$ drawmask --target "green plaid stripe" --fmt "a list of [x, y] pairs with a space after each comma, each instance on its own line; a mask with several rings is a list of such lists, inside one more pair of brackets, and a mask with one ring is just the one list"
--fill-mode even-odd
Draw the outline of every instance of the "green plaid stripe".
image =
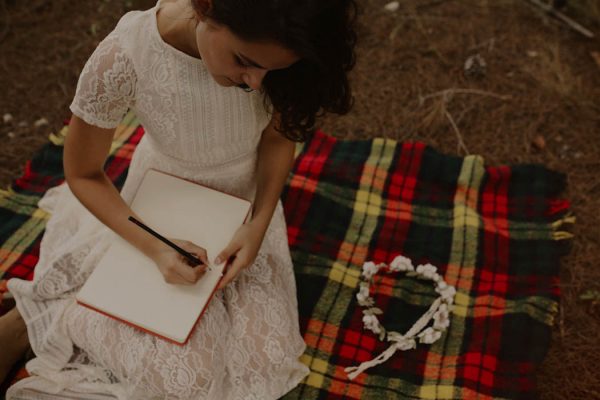
[[[530, 398], [535, 395], [535, 371], [546, 351], [558, 297], [558, 260], [567, 247], [555, 240], [557, 224], [552, 224], [567, 212], [568, 203], [556, 198], [564, 186], [564, 177], [538, 166], [486, 167], [481, 156], [461, 158], [442, 155], [419, 143], [399, 143], [378, 139], [370, 141], [338, 141], [318, 133], [299, 153], [295, 168], [284, 194], [289, 236], [296, 268], [302, 332], [308, 345], [303, 360], [311, 369], [310, 376], [284, 399], [393, 398], [451, 399]], [[361, 311], [354, 299], [361, 265], [365, 260], [390, 261], [397, 254], [407, 255], [417, 262], [432, 262], [458, 290], [451, 326], [441, 340], [430, 346], [421, 345], [415, 350], [397, 354], [384, 364], [371, 369], [351, 382], [346, 379], [344, 368], [373, 358], [388, 347], [362, 328]], [[386, 328], [405, 332], [437, 296], [431, 287], [413, 279], [386, 277], [376, 280], [376, 302], [385, 312], [382, 320]], [[298, 207], [301, 199], [310, 199], [304, 207]]]
[[[569, 234], [558, 232], [568, 209], [568, 203], [557, 198], [564, 186], [564, 177], [540, 166], [486, 167], [481, 157], [472, 156], [464, 158], [445, 156], [420, 143], [399, 143], [390, 140], [340, 141], [318, 132], [307, 144], [297, 147], [297, 160], [283, 195], [290, 244], [296, 271], [301, 329], [308, 347], [302, 359], [311, 369], [311, 375], [284, 399], [386, 399], [409, 398], [442, 399], [532, 398], [535, 394], [535, 371], [547, 350], [558, 298], [558, 260], [569, 248], [555, 238], [569, 238]], [[344, 368], [373, 358], [388, 346], [362, 328], [362, 313], [355, 300], [361, 265], [365, 260], [389, 261], [401, 253], [418, 262], [432, 262], [458, 290], [450, 328], [437, 343], [394, 355], [391, 359], [348, 382]], [[58, 135], [31, 161], [23, 177], [15, 181], [11, 190], [0, 193], [0, 217], [4, 220], [0, 232], [0, 269], [5, 277], [31, 277], [46, 216], [34, 207], [43, 192], [63, 179], [60, 164], [62, 135]], [[375, 280], [376, 302], [385, 312], [381, 322], [389, 329], [405, 332], [437, 296], [429, 284], [392, 274]], [[132, 115], [126, 117], [106, 166], [112, 180], [122, 185], [131, 155], [144, 131]]]

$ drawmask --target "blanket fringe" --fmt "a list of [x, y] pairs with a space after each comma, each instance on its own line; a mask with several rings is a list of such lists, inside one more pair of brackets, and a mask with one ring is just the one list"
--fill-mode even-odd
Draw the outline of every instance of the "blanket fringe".
[[49, 135], [49, 139], [54, 145], [59, 146], [63, 146], [66, 135], [68, 131], [68, 127], [64, 126], [59, 132], [58, 134], [52, 133]]
[[574, 224], [576, 221], [576, 217], [571, 214], [567, 214], [566, 216], [553, 222], [551, 225], [553, 231], [552, 236], [553, 240], [571, 240], [574, 236], [572, 233], [564, 230], [558, 230], [565, 225], [570, 224]]
[[571, 233], [566, 231], [556, 231], [555, 233], [554, 231], [552, 236], [554, 241], [565, 240], [569, 240], [573, 238], [575, 236]]
[[568, 215], [563, 218], [557, 220], [551, 224], [553, 228], [555, 230], [566, 224], [574, 224], [576, 221], [576, 217], [572, 215]]

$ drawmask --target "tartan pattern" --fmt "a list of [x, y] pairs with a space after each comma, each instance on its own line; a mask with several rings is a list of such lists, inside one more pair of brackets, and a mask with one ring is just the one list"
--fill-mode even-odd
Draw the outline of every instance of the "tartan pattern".
[[[283, 193], [290, 245], [296, 273], [301, 330], [308, 347], [301, 360], [311, 368], [310, 376], [283, 399], [448, 399], [535, 398], [535, 372], [548, 349], [552, 322], [557, 311], [559, 259], [568, 249], [569, 234], [558, 230], [568, 221], [568, 202], [557, 197], [564, 188], [565, 177], [540, 166], [486, 167], [478, 155], [462, 158], [443, 155], [421, 143], [402, 143], [381, 139], [354, 141], [337, 140], [318, 131], [309, 143], [298, 146], [296, 163]], [[362, 311], [355, 299], [363, 261], [389, 262], [400, 253], [418, 263], [431, 262], [458, 291], [449, 328], [438, 342], [405, 352], [397, 352], [390, 360], [359, 375], [353, 382], [347, 380], [344, 368], [373, 358], [389, 346], [362, 328]], [[62, 181], [62, 133], [40, 151], [8, 191], [0, 192], [0, 276], [31, 278], [39, 252], [39, 242], [48, 216], [36, 208], [37, 201], [49, 187]], [[377, 276], [373, 285], [375, 302], [385, 312], [380, 318], [387, 329], [404, 333], [437, 296], [431, 283], [393, 275]], [[144, 130], [130, 115], [119, 128], [106, 169], [119, 188], [124, 181], [130, 157]]]
[[[557, 310], [559, 259], [569, 249], [565, 242], [555, 241], [570, 235], [558, 231], [562, 223], [572, 221], [566, 216], [569, 203], [556, 197], [564, 189], [565, 176], [535, 165], [486, 167], [479, 156], [462, 158], [443, 155], [421, 143], [399, 143], [389, 140], [341, 141], [318, 133], [301, 151], [284, 195], [290, 243], [296, 268], [302, 331], [308, 347], [302, 359], [312, 370], [306, 382], [287, 395], [284, 399], [378, 399], [391, 398], [452, 399], [535, 398], [535, 371], [548, 350], [552, 323]], [[450, 328], [439, 341], [430, 346], [419, 344], [416, 350], [397, 353], [385, 363], [368, 370], [350, 383], [343, 368], [374, 358], [389, 346], [362, 328], [362, 311], [355, 300], [362, 263], [368, 260], [389, 263], [399, 253], [418, 263], [432, 262], [457, 290]], [[375, 279], [373, 292], [376, 303], [385, 312], [381, 320], [386, 328], [405, 333], [437, 296], [431, 284], [408, 278], [385, 275]]]

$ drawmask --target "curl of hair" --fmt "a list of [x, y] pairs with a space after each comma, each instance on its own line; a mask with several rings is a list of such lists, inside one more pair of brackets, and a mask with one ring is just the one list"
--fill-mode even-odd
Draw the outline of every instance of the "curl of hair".
[[355, 0], [212, 0], [210, 8], [206, 11], [203, 0], [192, 0], [193, 9], [226, 26], [237, 36], [248, 41], [274, 41], [297, 53], [301, 59], [287, 69], [268, 71], [262, 84], [265, 95], [265, 107], [270, 102], [275, 112], [279, 112], [281, 117], [278, 129], [284, 136], [293, 141], [306, 141], [314, 131], [316, 118], [326, 112], [345, 114], [350, 110], [353, 102], [347, 73], [354, 67], [356, 36], [354, 27], [357, 11]]

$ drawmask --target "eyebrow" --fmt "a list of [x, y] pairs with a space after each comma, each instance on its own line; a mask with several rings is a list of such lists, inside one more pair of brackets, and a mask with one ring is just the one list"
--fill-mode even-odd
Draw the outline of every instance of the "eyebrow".
[[267, 70], [267, 68], [261, 65], [249, 58], [240, 53], [238, 53], [238, 55], [243, 61], [252, 66], [258, 68]]

